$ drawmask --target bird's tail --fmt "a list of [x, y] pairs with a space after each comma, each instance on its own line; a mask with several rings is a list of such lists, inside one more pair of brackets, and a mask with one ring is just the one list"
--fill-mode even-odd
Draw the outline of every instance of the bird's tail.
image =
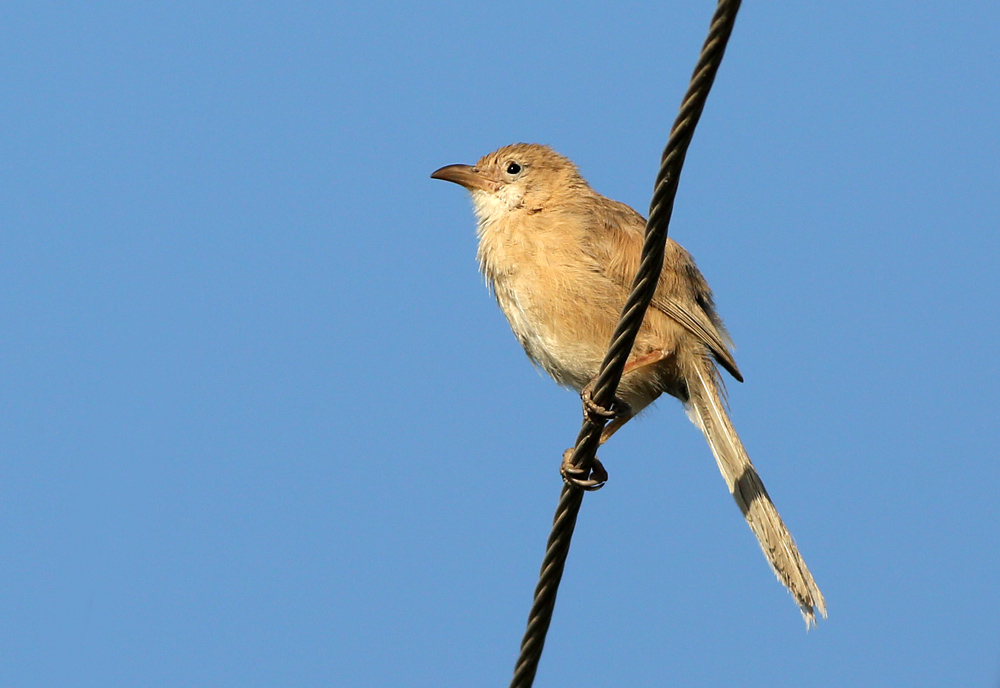
[[721, 397], [715, 369], [711, 362], [704, 360], [695, 365], [696, 373], [689, 377], [689, 415], [703, 432], [732, 495], [759, 542], [770, 565], [780, 581], [786, 586], [798, 604], [808, 627], [816, 622], [815, 611], [826, 617], [825, 601], [797, 548], [793, 539], [779, 515], [729, 419]]

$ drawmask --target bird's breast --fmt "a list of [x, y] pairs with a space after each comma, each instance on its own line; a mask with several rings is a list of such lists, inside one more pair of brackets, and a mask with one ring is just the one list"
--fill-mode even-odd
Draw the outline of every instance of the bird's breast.
[[514, 333], [531, 359], [562, 385], [580, 389], [595, 376], [602, 359], [621, 303], [608, 303], [607, 295], [587, 288], [595, 276], [586, 263], [579, 237], [573, 229], [552, 221], [546, 228], [533, 224], [528, 217], [519, 222], [480, 223], [478, 255], [481, 269]]

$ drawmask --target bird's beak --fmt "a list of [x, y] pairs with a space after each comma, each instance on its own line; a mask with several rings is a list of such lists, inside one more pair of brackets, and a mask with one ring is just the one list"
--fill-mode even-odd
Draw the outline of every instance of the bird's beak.
[[495, 185], [483, 176], [470, 165], [458, 164], [443, 167], [430, 174], [431, 178], [449, 181], [460, 185], [470, 190], [478, 189], [490, 192], [495, 191]]

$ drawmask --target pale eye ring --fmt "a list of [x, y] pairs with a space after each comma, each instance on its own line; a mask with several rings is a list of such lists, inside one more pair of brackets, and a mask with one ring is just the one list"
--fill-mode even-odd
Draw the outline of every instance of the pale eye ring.
[[516, 175], [520, 173], [522, 169], [521, 165], [515, 162], [510, 162], [506, 169], [507, 174]]

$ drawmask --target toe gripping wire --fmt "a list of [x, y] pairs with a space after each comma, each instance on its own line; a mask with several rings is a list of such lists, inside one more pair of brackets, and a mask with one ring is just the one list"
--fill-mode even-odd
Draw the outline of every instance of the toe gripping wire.
[[[663, 263], [666, 238], [681, 170], [690, 143], [726, 48], [740, 4], [740, 0], [719, 0], [708, 34], [662, 156], [650, 207], [640, 265], [599, 373], [593, 385], [592, 401], [601, 408], [612, 408], [627, 359], [656, 288]], [[510, 688], [531, 688], [544, 644], [575, 525], [585, 490], [564, 483], [556, 511], [518, 660]], [[601, 433], [606, 420], [593, 413], [586, 413], [569, 461], [577, 472], [591, 476]]]

